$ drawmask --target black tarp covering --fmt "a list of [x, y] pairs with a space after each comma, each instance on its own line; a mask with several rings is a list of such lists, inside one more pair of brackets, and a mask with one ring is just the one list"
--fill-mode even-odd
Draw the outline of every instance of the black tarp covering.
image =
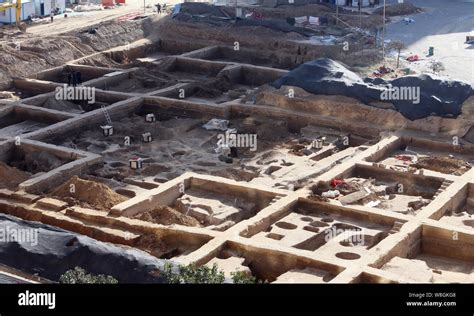
[[[54, 281], [58, 281], [60, 276], [65, 272], [77, 266], [81, 267], [89, 273], [110, 275], [114, 277], [121, 283], [161, 283], [165, 280], [161, 277], [150, 274], [151, 271], [155, 271], [163, 267], [164, 261], [137, 249], [122, 247], [98, 241], [88, 237], [39, 223], [22, 220], [8, 215], [0, 214], [0, 228], [3, 240], [0, 244], [0, 263], [23, 271], [32, 274], [36, 273], [42, 277]], [[38, 229], [37, 245], [33, 242], [4, 237], [8, 232], [25, 230], [26, 229]]]
[[[462, 103], [474, 93], [472, 87], [469, 83], [449, 80], [430, 75], [406, 76], [387, 81], [380, 78], [373, 79], [369, 78], [363, 79], [337, 62], [326, 58], [323, 58], [308, 62], [291, 71], [270, 85], [279, 89], [282, 85], [299, 87], [310, 93], [322, 95], [341, 95], [357, 99], [366, 104], [371, 102], [384, 101], [392, 103], [401, 114], [411, 120], [425, 118], [431, 115], [446, 117], [456, 117], [462, 113]], [[419, 88], [419, 97], [418, 101], [411, 99], [383, 99], [384, 93], [388, 88], [393, 90], [404, 88]]]

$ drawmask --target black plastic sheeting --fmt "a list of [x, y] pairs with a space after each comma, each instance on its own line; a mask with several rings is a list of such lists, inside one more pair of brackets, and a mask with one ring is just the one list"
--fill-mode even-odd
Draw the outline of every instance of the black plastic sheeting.
[[[369, 78], [363, 79], [337, 62], [326, 58], [321, 58], [301, 65], [270, 85], [279, 89], [282, 85], [299, 87], [310, 93], [322, 95], [341, 95], [357, 99], [366, 104], [383, 101], [392, 103], [403, 116], [411, 120], [421, 119], [432, 115], [444, 117], [456, 117], [462, 113], [462, 103], [473, 94], [472, 86], [465, 82], [453, 81], [425, 74], [416, 76], [405, 76], [389, 81], [379, 78], [373, 79]], [[383, 93], [388, 88], [400, 90], [407, 87], [419, 89], [419, 100], [407, 99], [382, 99]]]
[[22, 220], [8, 215], [0, 214], [0, 229], [3, 233], [28, 229], [38, 229], [38, 244], [21, 241], [22, 242], [13, 241], [9, 238], [0, 242], [0, 263], [31, 274], [37, 273], [41, 277], [54, 281], [58, 281], [60, 276], [65, 272], [78, 266], [84, 268], [88, 273], [112, 275], [121, 283], [163, 283], [165, 278], [150, 274], [150, 272], [163, 269], [164, 261], [137, 249], [122, 247], [98, 241], [88, 237], [39, 223]]

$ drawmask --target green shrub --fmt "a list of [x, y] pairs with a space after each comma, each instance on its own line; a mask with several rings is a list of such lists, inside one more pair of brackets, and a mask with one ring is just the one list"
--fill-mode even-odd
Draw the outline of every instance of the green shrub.
[[75, 267], [73, 270], [69, 270], [64, 273], [59, 279], [59, 283], [68, 284], [117, 284], [119, 280], [117, 280], [111, 276], [101, 274], [97, 275], [89, 274], [83, 269], [79, 267]]

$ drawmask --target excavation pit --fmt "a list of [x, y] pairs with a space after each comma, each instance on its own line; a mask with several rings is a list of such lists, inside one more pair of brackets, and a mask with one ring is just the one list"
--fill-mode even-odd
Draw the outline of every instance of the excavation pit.
[[75, 77], [79, 80], [78, 84], [86, 83], [88, 81], [99, 78], [107, 74], [114, 72], [115, 70], [106, 68], [96, 67], [83, 66], [79, 65], [66, 65], [41, 72], [35, 75], [34, 79], [53, 82], [58, 83], [69, 84], [74, 84], [70, 76], [73, 73], [80, 73], [79, 78]]
[[272, 217], [270, 221], [261, 222], [248, 226], [245, 232], [240, 235], [262, 243], [275, 243], [281, 246], [295, 248], [315, 252], [323, 256], [337, 257], [343, 260], [358, 260], [390, 234], [397, 232], [403, 223], [393, 218], [380, 215], [375, 216], [355, 210], [300, 198], [294, 206], [279, 212], [278, 216]]
[[23, 106], [6, 106], [0, 110], [0, 138], [20, 137], [24, 134], [30, 133], [70, 118], [68, 115], [64, 115], [56, 112], [46, 111], [39, 109], [34, 109]]
[[109, 83], [104, 89], [109, 90], [131, 93], [147, 93], [164, 89], [182, 83], [198, 83], [215, 77], [226, 65], [201, 65], [188, 59], [168, 58], [152, 63], [148, 63], [141, 67], [135, 68], [128, 73], [128, 78], [123, 78], [122, 80]]
[[452, 139], [444, 142], [436, 140], [425, 139], [406, 137], [401, 137], [400, 139], [378, 153], [368, 159], [368, 161], [382, 164], [393, 170], [402, 171], [413, 169], [419, 170], [424, 169], [442, 173], [444, 174], [461, 175], [470, 170], [474, 161], [474, 145], [467, 143], [458, 144]]
[[223, 271], [226, 277], [231, 278], [233, 272], [241, 271], [242, 274], [252, 276], [258, 280], [273, 283], [328, 283], [344, 269], [340, 267], [332, 264], [322, 262], [299, 256], [295, 257], [285, 252], [253, 247], [230, 241], [229, 241], [205, 259], [200, 261], [199, 264], [205, 264], [212, 267], [214, 263]]
[[17, 79], [8, 84], [0, 84], [0, 99], [12, 101], [16, 101], [29, 98], [45, 93], [51, 92], [55, 90], [56, 86], [43, 83], [36, 83], [25, 80]]
[[271, 51], [257, 50], [239, 47], [239, 49], [235, 49], [235, 47], [225, 46], [215, 46], [209, 48], [187, 54], [188, 57], [197, 58], [207, 60], [234, 63], [234, 62], [254, 65], [272, 68], [287, 69], [292, 69], [299, 65], [294, 62], [295, 57], [289, 54], [279, 53]]
[[197, 250], [212, 238], [201, 234], [200, 235], [174, 231], [163, 231], [165, 230], [152, 233], [143, 234], [134, 241], [133, 246], [148, 252], [155, 257], [162, 259], [176, 259], [176, 258], [188, 255]]
[[461, 227], [470, 230], [474, 230], [474, 184], [469, 183], [453, 196], [449, 204], [434, 215], [435, 218], [442, 216], [439, 220], [441, 222], [452, 225], [458, 228]]
[[397, 248], [396, 255], [385, 259], [385, 261], [377, 264], [380, 269], [398, 277], [403, 279], [403, 282], [416, 283], [472, 283], [474, 280], [473, 266], [474, 256], [474, 239], [472, 234], [459, 234], [457, 239], [453, 239], [453, 232], [447, 229], [423, 225], [421, 229], [413, 236], [409, 236], [407, 241], [409, 245], [408, 249], [403, 249]]
[[127, 68], [132, 67], [137, 63], [148, 63], [158, 61], [172, 55], [178, 55], [199, 49], [203, 46], [190, 42], [184, 42], [165, 40], [161, 40], [151, 43], [148, 42], [136, 45], [135, 44], [131, 44], [106, 51], [100, 54], [91, 56], [80, 60], [77, 62], [83, 65], [105, 67], [114, 67]]
[[[286, 140], [293, 137], [285, 123], [281, 121], [246, 118], [229, 119], [228, 127], [237, 129], [240, 139], [233, 156], [226, 156], [219, 152], [218, 141], [225, 137], [225, 132], [220, 130], [206, 130], [203, 126], [214, 116], [198, 110], [202, 107], [191, 103], [177, 104], [171, 99], [149, 98], [143, 102], [139, 101], [128, 109], [117, 114], [111, 113], [114, 132], [112, 136], [105, 136], [100, 126], [106, 124], [104, 113], [96, 113], [95, 123], [91, 125], [91, 120], [85, 120], [75, 128], [69, 128], [67, 132], [48, 136], [42, 139], [54, 144], [96, 153], [103, 156], [105, 164], [93, 172], [92, 176], [122, 181], [126, 178], [132, 178], [138, 181], [158, 184], [175, 178], [188, 171], [225, 177], [241, 181], [250, 181], [259, 176], [264, 175], [267, 168], [262, 160], [262, 155], [279, 151]], [[142, 158], [142, 169], [132, 169], [128, 163], [134, 158]], [[293, 168], [294, 162], [282, 162], [283, 168]], [[146, 122], [146, 116], [153, 113], [156, 121]], [[143, 135], [150, 133], [151, 141], [145, 143]], [[291, 158], [291, 154], [285, 153], [286, 156]]]
[[[90, 91], [94, 95], [89, 95], [84, 92], [77, 95], [70, 99], [60, 97], [55, 93], [39, 96], [25, 101], [24, 103], [30, 105], [43, 108], [76, 114], [80, 114], [98, 109], [104, 106], [105, 107], [128, 99], [128, 97], [94, 89]], [[83, 86], [77, 89], [85, 88]]]
[[[253, 99], [258, 87], [276, 80], [282, 75], [282, 72], [277, 70], [259, 67], [241, 66], [236, 66], [230, 65], [219, 72], [215, 78], [193, 83], [189, 83], [185, 88], [176, 88], [165, 96], [178, 99], [185, 99], [192, 101], [212, 103], [219, 104], [232, 101], [237, 102], [248, 102]], [[199, 62], [199, 60], [189, 59], [180, 59], [191, 63]], [[208, 67], [213, 67], [219, 69], [219, 64], [214, 64], [210, 63]]]
[[[141, 197], [136, 198], [117, 206], [113, 211], [118, 212], [123, 216], [132, 217], [142, 220], [146, 220], [165, 225], [176, 224], [188, 226], [205, 227], [211, 230], [224, 231], [241, 221], [253, 217], [283, 195], [275, 193], [242, 186], [224, 179], [219, 182], [220, 178], [200, 176], [195, 175], [185, 179], [177, 185], [160, 192], [160, 188]], [[152, 194], [151, 198], [146, 196]]]
[[339, 175], [334, 177], [329, 183], [321, 182], [312, 187], [313, 198], [331, 203], [337, 205], [347, 205], [362, 206], [412, 215], [416, 214], [427, 205], [448, 186], [453, 182], [432, 176], [427, 176], [406, 172], [400, 172], [388, 169], [370, 166], [363, 164], [356, 164], [354, 167]]
[[67, 149], [27, 140], [16, 141], [5, 141], [0, 144], [2, 153], [0, 157], [0, 161], [4, 175], [1, 176], [0, 185], [1, 187], [14, 190], [19, 189], [34, 193], [47, 191], [47, 190], [64, 181], [64, 177], [75, 173], [77, 168], [79, 168], [83, 165], [92, 164], [101, 159], [94, 155]]

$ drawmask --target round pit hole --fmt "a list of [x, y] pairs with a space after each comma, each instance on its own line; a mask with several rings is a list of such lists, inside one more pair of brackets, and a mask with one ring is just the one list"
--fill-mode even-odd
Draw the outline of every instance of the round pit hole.
[[340, 252], [336, 254], [336, 257], [341, 259], [348, 260], [355, 260], [360, 258], [361, 256], [358, 254], [350, 252]]
[[470, 219], [471, 220], [464, 220], [463, 223], [464, 225], [469, 226], [474, 228], [474, 220]]
[[277, 222], [279, 223], [274, 224], [278, 227], [283, 229], [292, 230], [297, 228], [297, 225], [292, 224], [287, 222]]
[[329, 226], [329, 224], [322, 222], [318, 221], [314, 221], [312, 222], [308, 225], [315, 227], [325, 227]]
[[307, 231], [313, 232], [314, 233], [318, 233], [320, 229], [316, 227], [310, 226], [305, 226], [303, 229]]
[[334, 221], [334, 219], [328, 217], [326, 218], [322, 218], [321, 221], [324, 222], [329, 223]]
[[127, 166], [126, 165], [126, 164], [122, 162], [114, 161], [116, 162], [112, 162], [108, 163], [109, 166], [113, 168], [118, 168]]

